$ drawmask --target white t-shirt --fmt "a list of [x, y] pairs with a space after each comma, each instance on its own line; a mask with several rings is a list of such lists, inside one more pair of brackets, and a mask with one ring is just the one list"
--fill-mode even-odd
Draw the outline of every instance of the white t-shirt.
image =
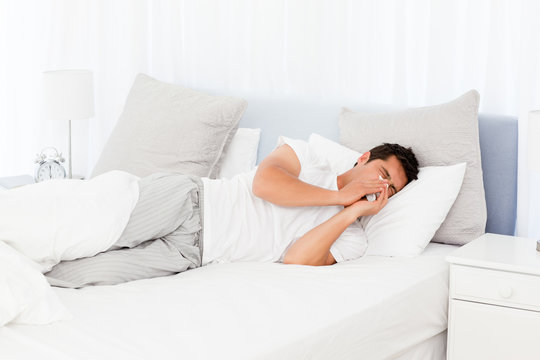
[[[251, 172], [240, 174], [230, 179], [213, 179], [203, 178], [204, 192], [203, 256], [202, 264], [246, 261], [261, 262], [271, 262], [282, 261], [288, 248], [298, 239], [306, 233], [342, 210], [344, 206], [290, 207], [278, 206], [255, 196], [252, 192], [252, 184], [256, 170]], [[307, 142], [281, 137], [277, 145], [288, 144], [294, 150], [300, 162], [301, 168], [299, 179], [310, 184], [337, 191], [337, 174], [332, 172], [328, 163], [316, 155]], [[354, 259], [363, 255], [368, 245], [362, 226], [356, 221], [347, 228], [331, 247], [330, 251], [337, 262]]]

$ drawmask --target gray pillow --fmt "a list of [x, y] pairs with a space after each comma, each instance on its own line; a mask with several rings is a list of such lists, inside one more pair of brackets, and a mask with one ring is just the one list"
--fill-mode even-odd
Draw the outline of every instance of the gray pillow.
[[242, 99], [225, 96], [215, 96], [179, 86], [162, 82], [140, 73], [136, 79], [129, 94], [123, 111], [94, 169], [92, 177], [111, 170], [122, 170], [141, 177], [160, 172], [191, 174], [203, 177], [215, 178], [219, 173], [220, 164], [225, 150], [237, 129], [238, 123], [247, 106], [247, 102]]
[[339, 118], [340, 140], [342, 144], [358, 151], [364, 152], [384, 142], [395, 143], [412, 148], [416, 155], [421, 166], [450, 165], [466, 161], [467, 167], [461, 190], [446, 219], [434, 236], [433, 241], [451, 244], [464, 244], [484, 234], [487, 216], [481, 164], [478, 124], [479, 93], [472, 90], [452, 101], [439, 105], [387, 113], [370, 114], [353, 112], [344, 108]]

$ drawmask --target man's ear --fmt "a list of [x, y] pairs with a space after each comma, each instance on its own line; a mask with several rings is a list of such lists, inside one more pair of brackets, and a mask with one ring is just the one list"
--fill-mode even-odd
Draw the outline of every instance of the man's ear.
[[358, 164], [365, 164], [369, 160], [370, 156], [371, 155], [369, 151], [364, 153], [358, 158]]

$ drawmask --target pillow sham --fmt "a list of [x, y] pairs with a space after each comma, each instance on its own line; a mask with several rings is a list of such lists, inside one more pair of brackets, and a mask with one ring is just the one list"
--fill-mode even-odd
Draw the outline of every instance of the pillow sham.
[[[465, 170], [465, 163], [450, 166], [425, 167], [420, 169], [418, 180], [413, 181], [395, 195], [390, 198], [387, 204], [377, 215], [362, 217], [360, 221], [364, 229], [368, 242], [368, 246], [365, 255], [395, 256], [412, 256], [420, 254], [430, 241], [446, 217], [460, 190]], [[316, 134], [312, 134], [309, 138], [309, 144], [318, 156], [328, 161], [333, 171], [337, 174], [344, 173], [350, 169], [362, 154]]]
[[482, 174], [478, 126], [478, 115], [479, 95], [477, 91], [472, 90], [452, 101], [439, 105], [394, 112], [373, 114], [357, 113], [344, 108], [339, 118], [340, 142], [350, 148], [361, 151], [365, 151], [384, 142], [395, 143], [412, 147], [421, 166], [432, 166], [447, 165], [466, 162], [467, 166], [461, 190], [445, 221], [435, 235], [433, 241], [451, 244], [464, 244], [482, 235], [485, 231], [487, 214]]
[[111, 170], [122, 170], [141, 177], [158, 172], [181, 173], [213, 178], [217, 177], [224, 152], [236, 131], [239, 121], [247, 106], [247, 102], [242, 99], [225, 96], [214, 96], [180, 86], [162, 82], [140, 73], [136, 79], [128, 95], [124, 109], [94, 169], [92, 177]]
[[72, 318], [70, 314], [54, 293], [43, 275], [38, 271], [37, 266], [30, 260], [2, 241], [0, 241], [0, 326], [10, 323], [21, 324], [47, 324], [59, 320]]
[[260, 139], [260, 129], [244, 128], [238, 128], [227, 150], [222, 163], [219, 175], [219, 178], [230, 178], [240, 173], [251, 171], [256, 165], [258, 147]]

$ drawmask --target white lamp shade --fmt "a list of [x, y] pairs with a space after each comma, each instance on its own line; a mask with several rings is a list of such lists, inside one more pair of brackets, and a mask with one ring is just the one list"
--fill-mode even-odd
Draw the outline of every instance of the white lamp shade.
[[93, 78], [92, 72], [88, 70], [61, 70], [57, 71], [48, 71], [43, 73], [43, 97], [44, 113], [46, 117], [50, 119], [69, 120], [85, 119], [93, 117], [94, 113]]
[[535, 111], [530, 111], [528, 119], [528, 137], [527, 142], [528, 150], [527, 154], [528, 158], [528, 166], [529, 170], [534, 171], [540, 171], [540, 110]]

